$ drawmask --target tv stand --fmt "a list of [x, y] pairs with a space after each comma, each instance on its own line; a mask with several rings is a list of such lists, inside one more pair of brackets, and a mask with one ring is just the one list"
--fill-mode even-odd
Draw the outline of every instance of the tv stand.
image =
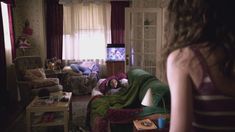
[[114, 75], [118, 73], [124, 73], [125, 71], [125, 61], [106, 61], [107, 71], [107, 75], [110, 76]]

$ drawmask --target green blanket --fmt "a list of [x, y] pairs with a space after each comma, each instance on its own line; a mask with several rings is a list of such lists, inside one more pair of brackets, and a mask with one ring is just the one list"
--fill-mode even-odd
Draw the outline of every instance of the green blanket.
[[[115, 95], [103, 96], [99, 98], [94, 99], [91, 103], [90, 108], [91, 119], [97, 116], [104, 117], [108, 109], [113, 108], [111, 109], [131, 108], [141, 108], [141, 102], [148, 88], [152, 88], [153, 92], [157, 93], [161, 96], [157, 96], [154, 99], [155, 104], [157, 104], [160, 102], [164, 92], [167, 92], [168, 90], [165, 86], [163, 87], [159, 80], [154, 76], [143, 70], [139, 69], [133, 69], [135, 70], [131, 70], [127, 73], [128, 75], [128, 80], [129, 86], [127, 91], [122, 92]], [[150, 113], [154, 112], [150, 109], [151, 110], [147, 110], [149, 114]], [[155, 90], [159, 89], [161, 93], [160, 94], [158, 93], [160, 92]], [[156, 88], [159, 87], [161, 88]]]

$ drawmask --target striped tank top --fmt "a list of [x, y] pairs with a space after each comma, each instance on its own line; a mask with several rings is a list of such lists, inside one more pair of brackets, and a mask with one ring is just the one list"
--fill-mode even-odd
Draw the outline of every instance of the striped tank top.
[[192, 125], [193, 131], [194, 132], [235, 132], [235, 98], [229, 97], [222, 94], [214, 85], [213, 81], [211, 80], [209, 71], [208, 66], [204, 57], [200, 52], [199, 50], [192, 48], [192, 49], [196, 56], [199, 60], [203, 70], [203, 80], [199, 87], [199, 88], [193, 90], [193, 107], [194, 117]]

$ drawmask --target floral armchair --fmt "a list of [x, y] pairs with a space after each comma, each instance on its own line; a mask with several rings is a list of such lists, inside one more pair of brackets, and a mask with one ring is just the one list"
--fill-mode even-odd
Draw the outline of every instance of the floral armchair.
[[59, 79], [57, 78], [47, 78], [44, 71], [42, 62], [40, 57], [38, 56], [20, 56], [22, 57], [18, 57], [13, 61], [14, 63], [16, 75], [17, 86], [19, 89], [20, 97], [23, 104], [26, 105], [29, 103], [33, 96], [38, 94], [38, 92], [42, 89], [46, 89], [50, 92], [53, 92], [62, 91], [63, 89], [62, 85], [59, 84]]
[[99, 77], [100, 68], [98, 63], [94, 61], [73, 61], [71, 62], [67, 62], [66, 67], [64, 67], [63, 71], [68, 73], [69, 75], [68, 79], [67, 80], [68, 87], [70, 88], [73, 94], [78, 95], [90, 94], [92, 90], [96, 85], [97, 81]]

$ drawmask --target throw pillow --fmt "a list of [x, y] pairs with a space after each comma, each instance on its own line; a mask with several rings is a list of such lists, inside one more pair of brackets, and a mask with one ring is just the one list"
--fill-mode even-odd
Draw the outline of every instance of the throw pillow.
[[91, 61], [85, 61], [81, 63], [80, 66], [83, 67], [87, 68], [91, 70], [92, 70], [95, 64], [95, 62]]
[[24, 76], [24, 80], [29, 81], [35, 80], [38, 79], [45, 79], [46, 77], [45, 73], [43, 68], [38, 68], [34, 69], [30, 69], [26, 70]]
[[32, 85], [33, 83], [33, 88], [49, 87], [51, 86], [58, 85], [59, 85], [59, 79], [57, 78], [48, 78], [46, 79], [38, 79], [31, 81], [33, 82]]
[[83, 75], [90, 75], [91, 73], [92, 72], [88, 69], [85, 69], [85, 71], [83, 71]]

